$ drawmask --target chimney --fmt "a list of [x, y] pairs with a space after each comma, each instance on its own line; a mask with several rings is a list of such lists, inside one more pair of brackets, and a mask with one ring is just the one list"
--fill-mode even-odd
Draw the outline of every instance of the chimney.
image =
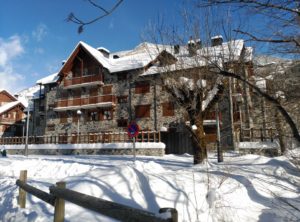
[[109, 50], [103, 47], [98, 47], [97, 50], [102, 53], [104, 57], [109, 58], [110, 52]]
[[176, 44], [175, 46], [174, 44], [174, 54], [178, 54], [180, 50], [180, 45]]
[[219, 35], [211, 37], [211, 46], [217, 46], [222, 45], [223, 41], [223, 39], [222, 35]]
[[189, 41], [188, 42], [188, 47], [189, 55], [192, 56], [196, 54], [196, 46], [195, 42], [192, 38], [192, 36], [191, 36]]
[[196, 39], [196, 48], [197, 50], [201, 48], [202, 48], [202, 43], [201, 39]]

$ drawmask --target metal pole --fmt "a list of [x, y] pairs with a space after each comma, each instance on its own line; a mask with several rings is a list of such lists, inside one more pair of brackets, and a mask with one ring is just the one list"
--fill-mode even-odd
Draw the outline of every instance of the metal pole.
[[27, 113], [27, 118], [26, 127], [26, 131], [25, 146], [25, 156], [28, 156], [28, 138], [29, 134], [28, 136], [29, 132], [29, 104], [28, 102]]
[[79, 132], [80, 134], [79, 130], [80, 118], [80, 117], [78, 114], [78, 118], [77, 131], [77, 143], [79, 143]]
[[135, 141], [135, 137], [133, 137], [133, 148], [134, 160], [134, 164], [136, 160], [136, 152]]
[[220, 145], [220, 130], [219, 115], [219, 107], [217, 102], [216, 107], [216, 119], [217, 135], [217, 152], [218, 162], [223, 162], [223, 155]]
[[77, 128], [77, 143], [81, 142], [80, 141], [79, 137], [80, 135], [80, 120], [81, 114], [82, 114], [80, 110], [77, 110], [78, 119]]

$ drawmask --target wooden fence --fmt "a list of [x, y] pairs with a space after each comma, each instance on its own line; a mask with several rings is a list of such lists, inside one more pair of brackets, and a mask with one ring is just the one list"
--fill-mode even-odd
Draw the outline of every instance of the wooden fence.
[[[105, 132], [104, 133], [100, 133], [78, 134], [66, 135], [62, 134], [60, 135], [28, 136], [28, 144], [62, 144], [95, 143], [113, 143], [128, 142], [132, 142], [132, 139], [128, 136], [127, 132]], [[136, 138], [136, 142], [161, 142], [161, 137], [160, 132], [154, 131], [142, 131]], [[2, 137], [0, 140], [0, 144], [25, 144], [26, 137]]]
[[240, 130], [240, 140], [241, 142], [246, 141], [254, 142], [257, 141], [265, 141], [270, 140], [272, 143], [276, 134], [276, 129], [270, 128], [262, 129], [264, 128], [251, 128], [245, 129], [245, 128]]
[[19, 197], [18, 202], [21, 208], [26, 208], [26, 193], [29, 193], [34, 196], [53, 206], [54, 206], [54, 222], [63, 222], [65, 213], [65, 200], [77, 205], [96, 212], [109, 217], [122, 221], [127, 222], [178, 222], [178, 214], [176, 209], [172, 208], [162, 208], [159, 210], [159, 214], [169, 212], [170, 217], [167, 219], [163, 219], [155, 215], [154, 213], [134, 208], [124, 205], [109, 201], [84, 194], [65, 188], [67, 183], [61, 182], [56, 183], [56, 186], [49, 187], [50, 193], [45, 192], [27, 184], [27, 171], [23, 170], [20, 174], [20, 179], [16, 181], [17, 186], [19, 186]]

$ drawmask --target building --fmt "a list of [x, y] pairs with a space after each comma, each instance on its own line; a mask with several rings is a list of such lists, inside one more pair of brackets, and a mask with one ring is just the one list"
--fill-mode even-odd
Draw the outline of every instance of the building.
[[[188, 124], [182, 107], [178, 106], [164, 88], [163, 79], [168, 75], [179, 75], [183, 72], [192, 75], [198, 70], [210, 66], [210, 62], [218, 63], [221, 61], [231, 69], [247, 78], [252, 75], [251, 48], [245, 47], [244, 40], [236, 40], [224, 43], [221, 35], [211, 39], [213, 44], [209, 47], [202, 47], [199, 40], [191, 41], [185, 46], [158, 45], [150, 43], [143, 43], [131, 50], [112, 53], [103, 47], [94, 48], [83, 42], [79, 42], [66, 61], [64, 61], [59, 72], [46, 77], [37, 82], [39, 90], [34, 98], [33, 115], [31, 130], [33, 135], [73, 135], [72, 142], [77, 142], [76, 136], [80, 134], [89, 134], [101, 132], [109, 132], [124, 131], [131, 121], [135, 121], [141, 126], [141, 130], [158, 130], [165, 129], [170, 133], [179, 133], [186, 134], [184, 125]], [[246, 86], [230, 78], [227, 82], [228, 86], [220, 105], [221, 129], [223, 147], [234, 148], [234, 142], [239, 136], [239, 129], [244, 125], [250, 126], [250, 115], [251, 103], [249, 99], [250, 91]], [[215, 143], [216, 137], [216, 129], [215, 112], [213, 108], [205, 121], [205, 129], [209, 142]], [[217, 77], [207, 73], [202, 77], [211, 82]]]
[[5, 90], [0, 90], [0, 133], [1, 137], [9, 137], [22, 136], [24, 132], [24, 126], [23, 128], [24, 122], [21, 121], [25, 118], [24, 111], [25, 108], [22, 102], [17, 100], [17, 99], [8, 92]]

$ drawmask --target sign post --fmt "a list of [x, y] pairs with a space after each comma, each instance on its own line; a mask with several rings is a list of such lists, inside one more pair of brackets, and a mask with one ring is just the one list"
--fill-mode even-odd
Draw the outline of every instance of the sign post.
[[135, 145], [136, 139], [134, 138], [138, 135], [139, 131], [139, 126], [134, 122], [133, 122], [129, 124], [127, 130], [127, 132], [129, 137], [132, 138], [133, 143], [133, 147], [134, 163], [136, 159], [136, 149]]

